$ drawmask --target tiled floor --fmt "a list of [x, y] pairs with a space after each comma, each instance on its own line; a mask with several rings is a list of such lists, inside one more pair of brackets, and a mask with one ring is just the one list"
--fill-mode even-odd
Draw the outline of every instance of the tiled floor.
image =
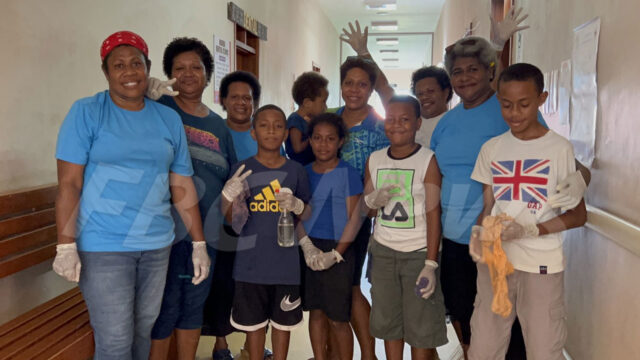
[[[307, 323], [308, 313], [305, 313], [303, 326], [293, 331], [291, 335], [290, 345], [288, 359], [295, 360], [306, 360], [312, 358], [313, 354], [311, 348]], [[438, 353], [441, 360], [458, 360], [462, 358], [462, 352], [452, 326], [448, 323], [447, 328], [449, 343], [443, 346], [438, 348]], [[211, 351], [213, 347], [214, 337], [203, 336], [200, 341], [197, 353], [197, 360], [204, 360], [211, 359]], [[244, 342], [245, 336], [240, 333], [235, 333], [227, 338], [231, 350], [234, 355], [238, 353]], [[383, 340], [376, 340], [376, 353], [379, 360], [385, 359]], [[363, 278], [362, 285], [363, 294], [370, 300], [370, 283]], [[357, 342], [354, 337], [354, 359], [360, 359], [360, 354]], [[410, 348], [405, 345], [404, 359], [410, 359]], [[267, 347], [270, 347], [270, 335], [267, 333]]]

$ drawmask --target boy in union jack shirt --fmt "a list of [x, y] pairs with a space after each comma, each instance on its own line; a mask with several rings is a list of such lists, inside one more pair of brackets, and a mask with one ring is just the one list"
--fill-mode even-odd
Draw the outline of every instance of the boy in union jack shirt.
[[[504, 359], [508, 346], [511, 326], [517, 314], [522, 325], [528, 358], [549, 360], [564, 359], [562, 352], [566, 338], [563, 273], [564, 265], [561, 231], [581, 226], [587, 221], [584, 199], [574, 208], [563, 213], [551, 207], [548, 200], [553, 194], [559, 181], [576, 170], [572, 145], [564, 138], [541, 125], [537, 120], [537, 110], [549, 95], [543, 91], [543, 75], [537, 67], [523, 63], [513, 65], [502, 72], [498, 82], [498, 95], [503, 117], [511, 130], [491, 139], [484, 144], [479, 154], [471, 178], [484, 184], [484, 208], [478, 220], [479, 225], [485, 216], [505, 213], [515, 220], [503, 224], [501, 236], [503, 249], [516, 271], [507, 277], [510, 299], [514, 310], [505, 318], [492, 312], [491, 307], [493, 292], [487, 264], [478, 263], [477, 296], [471, 323], [472, 335], [468, 359]], [[471, 235], [470, 248], [477, 248], [479, 241], [477, 232]]]

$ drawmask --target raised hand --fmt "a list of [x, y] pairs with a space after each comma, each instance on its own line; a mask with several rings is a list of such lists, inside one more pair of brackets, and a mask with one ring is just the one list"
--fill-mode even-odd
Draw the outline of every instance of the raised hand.
[[246, 165], [242, 164], [234, 174], [225, 184], [222, 191], [222, 195], [224, 196], [227, 201], [232, 202], [243, 192], [243, 181], [252, 173], [252, 169], [242, 173]]
[[512, 35], [518, 31], [531, 27], [527, 25], [523, 26], [517, 26], [521, 23], [529, 16], [525, 14], [521, 17], [519, 17], [523, 9], [512, 7], [511, 9], [502, 21], [498, 23], [490, 14], [491, 26], [491, 42], [496, 51], [502, 51], [506, 42], [510, 39]]
[[153, 100], [157, 100], [164, 95], [175, 96], [179, 94], [179, 91], [175, 91], [170, 87], [176, 82], [176, 78], [164, 81], [153, 77], [148, 78], [148, 84], [146, 94], [148, 98]]
[[368, 28], [369, 27], [365, 26], [363, 34], [359, 23], [356, 19], [355, 24], [355, 29], [351, 22], [348, 23], [350, 30], [351, 31], [347, 31], [344, 27], [342, 30], [343, 34], [340, 35], [340, 39], [348, 43], [359, 56], [367, 55], [369, 52], [367, 47], [368, 33]]

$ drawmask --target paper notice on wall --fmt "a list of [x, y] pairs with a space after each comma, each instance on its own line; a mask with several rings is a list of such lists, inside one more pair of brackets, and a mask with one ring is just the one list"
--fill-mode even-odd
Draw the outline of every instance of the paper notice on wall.
[[598, 92], [596, 71], [600, 25], [600, 18], [598, 17], [574, 29], [574, 33], [572, 57], [572, 72], [571, 119], [571, 130], [570, 139], [574, 147], [576, 158], [586, 166], [590, 167], [594, 161], [595, 151], [596, 121]]
[[[550, 82], [551, 74], [547, 72], [546, 71], [543, 75], [544, 89], [547, 93], [551, 94]], [[550, 105], [550, 102], [549, 96], [546, 101], [543, 103], [542, 108], [540, 111], [544, 114], [548, 114], [552, 113]]]
[[515, 63], [519, 63], [523, 62], [523, 57], [524, 59], [523, 52], [524, 47], [523, 44], [523, 36], [522, 31], [515, 33]]
[[220, 98], [219, 89], [222, 78], [230, 72], [230, 65], [231, 63], [230, 58], [231, 54], [230, 47], [230, 41], [224, 40], [214, 35], [214, 54], [213, 52], [214, 60], [214, 103], [220, 104]]
[[570, 112], [571, 80], [571, 60], [566, 60], [561, 63], [558, 75], [558, 111], [560, 118], [559, 120], [561, 125], [565, 126], [569, 126]]
[[549, 97], [548, 101], [550, 105], [550, 113], [557, 113], [558, 109], [558, 73], [559, 73], [558, 69], [551, 70], [550, 76]]

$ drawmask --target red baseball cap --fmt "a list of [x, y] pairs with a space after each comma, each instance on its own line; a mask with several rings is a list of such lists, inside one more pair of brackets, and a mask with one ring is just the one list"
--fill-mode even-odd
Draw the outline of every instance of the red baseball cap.
[[128, 31], [119, 31], [112, 34], [103, 41], [100, 51], [101, 60], [104, 60], [107, 55], [116, 47], [122, 45], [129, 45], [134, 47], [141, 51], [148, 58], [148, 48], [146, 43], [143, 38], [136, 34], [132, 32]]

